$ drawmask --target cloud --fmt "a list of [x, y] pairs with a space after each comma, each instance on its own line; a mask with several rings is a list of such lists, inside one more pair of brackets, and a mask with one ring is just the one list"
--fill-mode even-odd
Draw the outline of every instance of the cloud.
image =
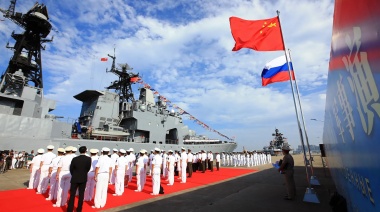
[[[241, 1], [237, 0], [205, 1], [184, 1], [169, 0], [152, 2], [148, 1], [135, 1], [129, 3], [121, 0], [103, 1], [86, 0], [80, 1], [58, 1], [46, 0], [46, 4], [55, 30], [50, 33], [54, 36], [54, 42], [46, 44], [48, 49], [42, 52], [45, 87], [45, 96], [59, 101], [55, 113], [66, 116], [77, 117], [80, 111], [80, 103], [72, 97], [86, 89], [103, 89], [117, 77], [104, 71], [110, 68], [111, 62], [103, 63], [99, 59], [113, 53], [115, 47], [117, 63], [127, 63], [142, 76], [144, 80], [170, 100], [213, 128], [231, 137], [236, 135], [239, 152], [243, 148], [260, 149], [272, 139], [272, 133], [277, 126], [294, 146], [299, 144], [297, 125], [289, 82], [273, 84], [262, 88], [260, 74], [266, 62], [284, 53], [281, 52], [255, 52], [251, 50], [243, 49], [238, 52], [231, 51], [234, 44], [229, 27], [229, 16], [236, 16], [246, 19], [262, 19], [276, 16], [276, 8], [281, 10], [280, 16], [286, 43], [291, 50], [303, 104], [305, 120], [323, 117], [327, 74], [332, 24], [333, 2], [328, 0], [318, 1]], [[0, 37], [2, 41], [11, 40], [10, 33], [17, 27], [9, 21], [0, 22]], [[212, 137], [220, 138], [188, 119], [186, 123], [200, 134], [206, 134]], [[0, 67], [5, 70], [10, 56], [9, 50], [1, 48], [0, 53], [9, 56], [0, 58]], [[17, 2], [16, 11], [27, 11], [33, 3], [25, 2]], [[309, 130], [321, 134], [321, 127], [314, 122]], [[1, 8], [8, 8], [7, 3], [0, 3]]]

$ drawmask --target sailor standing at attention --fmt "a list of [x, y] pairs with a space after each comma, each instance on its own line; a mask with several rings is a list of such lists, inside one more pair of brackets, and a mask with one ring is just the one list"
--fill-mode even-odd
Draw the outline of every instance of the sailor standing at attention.
[[115, 169], [116, 169], [115, 186], [115, 194], [112, 195], [114, 196], [121, 196], [124, 192], [124, 180], [126, 172], [127, 161], [128, 160], [124, 157], [126, 152], [124, 149], [120, 149], [119, 152], [119, 157], [116, 162]]
[[144, 165], [143, 180], [141, 189], [143, 190], [146, 182], [147, 170], [148, 165], [149, 161], [149, 158], [147, 154], [147, 152], [144, 148], [143, 152], [144, 150], [143, 161]]
[[192, 177], [193, 169], [193, 159], [194, 157], [192, 153], [191, 154], [191, 149], [188, 149], [187, 158], [187, 163], [188, 173], [188, 177], [190, 178]]
[[216, 165], [217, 171], [219, 171], [220, 163], [221, 158], [219, 153], [217, 151], [216, 155], [216, 159], [215, 157], [216, 161]]
[[180, 159], [181, 165], [181, 182], [179, 183], [186, 183], [186, 173], [187, 163], [187, 161], [188, 163], [187, 158], [188, 160], [186, 150], [183, 146], [181, 149], [181, 155]]
[[144, 158], [145, 150], [141, 149], [143, 150], [140, 150], [139, 156], [136, 163], [136, 181], [137, 190], [136, 188], [135, 192], [141, 192], [143, 186], [142, 186], [144, 179], [144, 175], [146, 167], [144, 164]]
[[70, 172], [70, 165], [73, 158], [72, 151], [73, 146], [69, 146], [65, 148], [65, 149], [66, 154], [61, 159], [58, 164], [58, 167], [56, 177], [57, 182], [58, 181], [59, 185], [57, 195], [57, 200], [53, 207], [60, 207], [65, 205], [67, 201], [68, 197], [68, 193], [70, 186], [71, 175]]
[[37, 156], [33, 157], [33, 160], [32, 160], [29, 168], [30, 170], [31, 175], [30, 176], [29, 185], [27, 189], [32, 189], [37, 188], [38, 184], [39, 186], [40, 174], [40, 164], [42, 156], [43, 152], [44, 154], [44, 149], [38, 149], [37, 152], [38, 153]]
[[126, 150], [126, 156], [125, 154], [126, 164], [127, 164], [125, 178], [124, 183], [124, 187], [126, 188], [128, 187], [129, 179], [132, 178], [132, 157], [129, 150], [130, 149]]
[[129, 181], [127, 182], [131, 182], [132, 180], [132, 178], [133, 174], [132, 176], [133, 169], [136, 159], [136, 155], [134, 154], [134, 150], [135, 149], [131, 148], [129, 150], [131, 157], [130, 165], [131, 164], [129, 175], [130, 173]]
[[287, 191], [287, 196], [283, 199], [288, 200], [293, 200], [296, 194], [296, 190], [294, 178], [294, 161], [293, 157], [289, 154], [290, 148], [288, 145], [283, 145], [282, 150], [283, 155], [284, 155], [282, 164], [278, 170], [280, 173], [284, 174]]
[[160, 186], [160, 176], [162, 164], [162, 157], [158, 154], [160, 153], [160, 149], [159, 148], [155, 148], [155, 151], [152, 163], [153, 172], [152, 183], [152, 191], [151, 195], [157, 195], [159, 194]]
[[111, 185], [115, 184], [116, 171], [115, 170], [116, 162], [119, 157], [118, 153], [118, 149], [114, 148], [113, 150], [113, 154], [111, 155], [112, 163], [113, 161], [112, 174], [110, 180], [110, 184], [113, 184]]
[[162, 177], [165, 178], [167, 177], [168, 170], [167, 169], [167, 159], [168, 155], [164, 149], [163, 152], [163, 156], [162, 154], [163, 162], [163, 166]]
[[166, 185], [172, 186], [174, 183], [174, 171], [175, 157], [173, 155], [173, 150], [169, 150], [169, 152], [167, 153], [169, 153], [167, 161], [168, 173], [168, 179], [169, 183]]
[[52, 161], [56, 156], [52, 151], [53, 151], [54, 147], [53, 145], [48, 145], [47, 148], [47, 152], [41, 156], [40, 169], [41, 171], [39, 184], [37, 188], [37, 194], [44, 194], [47, 190], [48, 184], [50, 179], [49, 172], [49, 167]]
[[87, 180], [85, 192], [84, 197], [84, 201], [90, 201], [93, 199], [94, 195], [95, 187], [96, 183], [94, 179], [95, 174], [95, 170], [97, 162], [98, 162], [99, 156], [97, 155], [98, 151], [97, 149], [90, 149], [91, 159], [91, 167], [87, 175]]
[[57, 198], [58, 186], [59, 182], [56, 180], [56, 176], [58, 167], [58, 164], [61, 159], [62, 158], [65, 151], [64, 148], [58, 148], [58, 156], [54, 158], [49, 166], [49, 172], [50, 184], [49, 197], [45, 199], [48, 200], [56, 200]]
[[210, 150], [208, 156], [209, 164], [209, 168], [211, 171], [212, 173], [213, 171], [213, 154]]
[[100, 208], [105, 206], [107, 198], [108, 183], [111, 176], [112, 171], [113, 163], [112, 159], [108, 157], [108, 156], [110, 149], [106, 147], [102, 147], [102, 154], [99, 158], [98, 162], [96, 166], [94, 180], [95, 178], [96, 184], [96, 188], [94, 202], [94, 206], [91, 207], [93, 208]]
[[205, 172], [206, 165], [207, 155], [204, 150], [202, 150], [201, 157], [201, 169], [202, 173], [206, 173]]
[[75, 194], [78, 189], [79, 196], [78, 199], [78, 205], [76, 209], [77, 212], [81, 212], [82, 210], [83, 201], [84, 197], [84, 193], [88, 176], [87, 175], [91, 167], [91, 158], [85, 155], [85, 154], [87, 150], [86, 146], [80, 146], [79, 151], [80, 155], [76, 157], [73, 158], [70, 165], [70, 173], [72, 177], [71, 176], [70, 184], [71, 182], [70, 191], [70, 197], [67, 209], [67, 212], [72, 212], [74, 208], [74, 204]]

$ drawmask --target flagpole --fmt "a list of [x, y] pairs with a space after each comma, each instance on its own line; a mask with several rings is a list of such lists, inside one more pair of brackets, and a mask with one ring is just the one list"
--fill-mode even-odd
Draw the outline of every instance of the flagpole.
[[[309, 155], [309, 160], [306, 161], [309, 162], [310, 162], [311, 174], [311, 178], [310, 180], [311, 184], [318, 185], [320, 185], [317, 179], [314, 175], [313, 164], [312, 160], [313, 161], [312, 157], [309, 143], [308, 138], [305, 121], [304, 122], [304, 117], [301, 104], [300, 96], [298, 87], [297, 78], [295, 73], [294, 66], [293, 69], [295, 86], [297, 94], [298, 102], [300, 109], [301, 117], [303, 124], [304, 131]], [[290, 50], [291, 49], [288, 49], [289, 57], [290, 61], [292, 61]]]
[[298, 127], [299, 132], [304, 156], [304, 161], [306, 174], [308, 185], [304, 198], [304, 201], [311, 202], [319, 203], [319, 201], [316, 195], [312, 190], [310, 182], [308, 169], [306, 161], [307, 158], [305, 148], [304, 140], [300, 122], [298, 112], [295, 95], [295, 93], [292, 80], [294, 80], [293, 79], [290, 68], [289, 60], [286, 49], [280, 21], [280, 15], [279, 17], [280, 12], [281, 11], [277, 10], [277, 15], [280, 27], [280, 30], [282, 41], [284, 45], [284, 52], [288, 67], [289, 67], [288, 71], [293, 98]]

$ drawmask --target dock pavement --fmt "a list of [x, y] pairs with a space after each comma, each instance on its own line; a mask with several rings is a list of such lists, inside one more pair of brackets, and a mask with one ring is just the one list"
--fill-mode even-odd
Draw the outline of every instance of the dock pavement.
[[[183, 191], [168, 195], [159, 196], [159, 197], [106, 210], [107, 211], [132, 211], [141, 212], [145, 211], [149, 212], [156, 211], [205, 211], [209, 212], [214, 211], [258, 211], [273, 212], [284, 211], [327, 212], [332, 211], [329, 202], [331, 196], [335, 190], [335, 186], [330, 174], [328, 168], [324, 167], [320, 155], [313, 155], [314, 176], [316, 176], [320, 184], [319, 186], [312, 186], [315, 190], [320, 203], [314, 203], [304, 202], [303, 200], [308, 184], [303, 159], [303, 155], [293, 155], [295, 162], [295, 178], [297, 194], [295, 200], [290, 201], [282, 199], [286, 193], [284, 176], [280, 174], [269, 164], [253, 167], [245, 167], [243, 168], [259, 170], [257, 172], [220, 182]], [[29, 171], [25, 169], [12, 170], [0, 175], [0, 191], [26, 188], [29, 178]], [[272, 163], [283, 158], [279, 156], [273, 156]]]

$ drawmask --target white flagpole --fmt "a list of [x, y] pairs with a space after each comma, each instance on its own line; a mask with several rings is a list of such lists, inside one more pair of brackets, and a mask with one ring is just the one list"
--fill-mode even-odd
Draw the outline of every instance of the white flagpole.
[[[293, 69], [295, 86], [297, 94], [298, 102], [300, 109], [301, 117], [303, 125], [306, 141], [307, 146], [309, 155], [309, 160], [306, 161], [309, 162], [310, 162], [311, 172], [311, 181], [310, 179], [311, 184], [318, 185], [320, 184], [314, 175], [313, 164], [313, 159], [312, 157], [309, 143], [308, 138], [305, 121], [304, 122], [304, 117], [302, 109], [300, 97], [297, 81], [297, 79], [294, 68]], [[292, 60], [290, 50], [291, 49], [288, 49], [288, 52], [289, 56], [291, 62]]]
[[309, 177], [308, 167], [306, 161], [307, 158], [306, 153], [303, 135], [299, 118], [297, 104], [296, 105], [295, 93], [292, 80], [293, 80], [292, 73], [291, 75], [290, 69], [290, 65], [288, 55], [286, 49], [283, 35], [281, 26], [280, 17], [279, 18], [280, 11], [277, 10], [277, 13], [280, 26], [280, 29], [282, 41], [284, 45], [284, 53], [286, 58], [287, 64], [289, 68], [288, 72], [290, 80], [290, 82], [293, 98], [298, 127], [299, 132], [304, 156], [304, 161], [306, 173], [307, 183], [308, 181], [308, 187], [305, 194], [304, 199], [304, 201], [310, 202], [319, 203], [319, 202], [318, 198], [313, 190], [312, 190]]

